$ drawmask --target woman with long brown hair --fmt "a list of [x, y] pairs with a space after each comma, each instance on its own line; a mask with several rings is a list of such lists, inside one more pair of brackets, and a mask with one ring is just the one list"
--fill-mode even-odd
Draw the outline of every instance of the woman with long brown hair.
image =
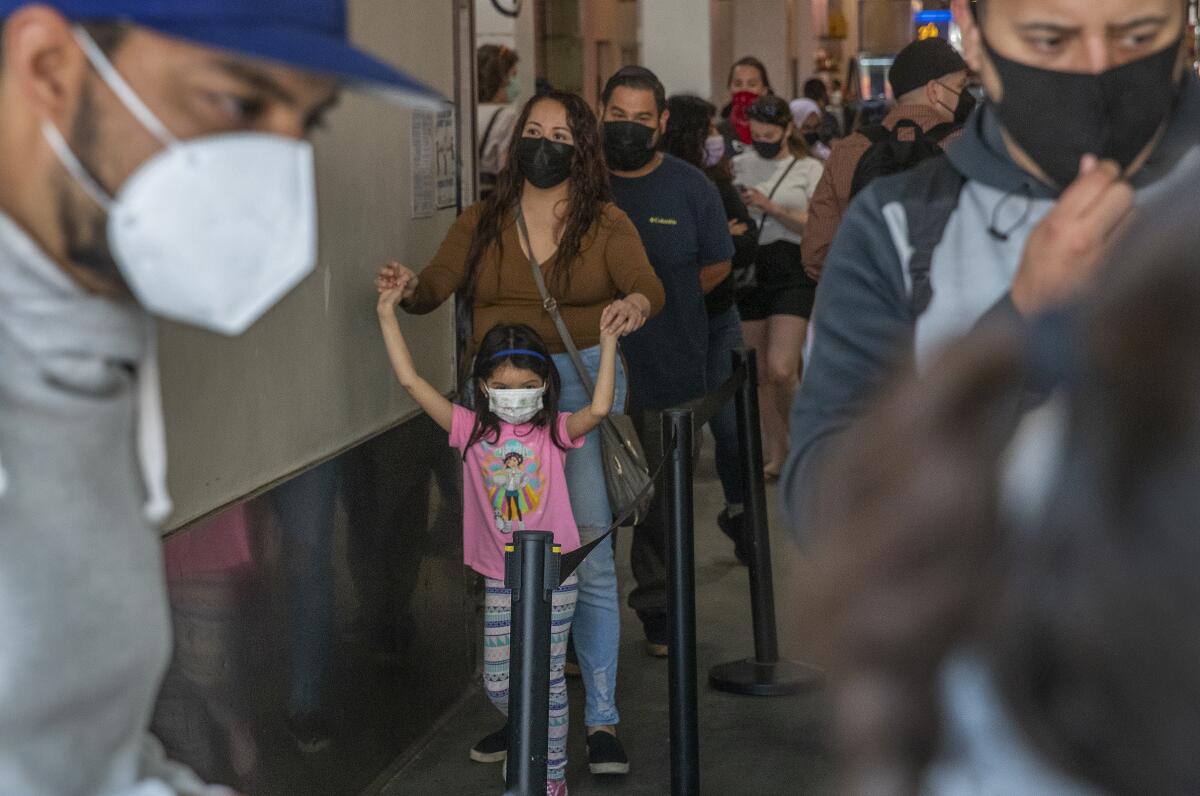
[[[385, 287], [407, 281], [402, 307], [413, 313], [430, 312], [457, 291], [467, 308], [474, 326], [466, 356], [473, 354], [483, 334], [499, 323], [523, 323], [533, 328], [546, 342], [563, 381], [559, 407], [566, 413], [584, 408], [591, 400], [543, 303], [531, 269], [530, 256], [536, 261], [593, 381], [600, 365], [600, 331], [624, 337], [638, 329], [665, 304], [664, 290], [648, 260], [634, 224], [612, 202], [596, 116], [582, 99], [570, 93], [553, 92], [526, 103], [493, 196], [467, 209], [454, 224], [432, 262], [418, 275], [396, 262], [381, 268], [377, 282]], [[615, 689], [619, 640], [619, 601], [612, 545], [600, 544], [579, 568], [579, 595], [572, 637], [586, 686], [590, 761], [593, 772], [609, 773], [629, 766], [616, 740]], [[584, 545], [602, 533], [613, 519], [605, 489], [598, 431], [588, 435], [586, 445], [569, 453], [565, 472], [573, 511]], [[484, 762], [504, 759], [506, 739], [502, 731], [478, 742], [471, 757]], [[624, 369], [618, 365], [615, 411], [623, 410], [626, 388]], [[518, 230], [517, 215], [522, 215], [529, 232], [528, 246]]]

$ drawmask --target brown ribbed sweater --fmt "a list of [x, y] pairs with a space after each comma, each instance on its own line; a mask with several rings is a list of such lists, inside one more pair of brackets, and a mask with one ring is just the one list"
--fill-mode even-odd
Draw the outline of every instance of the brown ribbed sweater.
[[[562, 281], [554, 277], [554, 269], [544, 266], [548, 289], [559, 303], [559, 310], [577, 346], [581, 350], [598, 344], [601, 312], [618, 296], [640, 293], [650, 301], [652, 315], [663, 309], [665, 292], [647, 257], [635, 226], [614, 204], [608, 204], [594, 229], [586, 235], [579, 255], [569, 267], [569, 280], [563, 293]], [[502, 232], [500, 249], [494, 244], [482, 256], [477, 277], [473, 309], [474, 330], [470, 350], [475, 351], [484, 335], [498, 323], [524, 323], [539, 332], [552, 354], [566, 351], [541, 299], [528, 260], [521, 247], [515, 220], [509, 219]], [[431, 263], [421, 272], [417, 293], [406, 309], [416, 314], [431, 312], [465, 284], [467, 273], [466, 257], [483, 204], [470, 206], [454, 223]]]
[[[871, 141], [863, 134], [855, 132], [835, 142], [809, 206], [809, 216], [801, 246], [801, 260], [805, 270], [811, 278], [818, 279], [838, 229], [850, 203], [853, 179], [859, 161], [871, 146]], [[926, 131], [947, 121], [929, 106], [910, 104], [896, 106], [881, 123], [890, 131], [901, 119], [910, 119]], [[954, 131], [941, 142], [943, 149], [961, 136], [961, 131]]]

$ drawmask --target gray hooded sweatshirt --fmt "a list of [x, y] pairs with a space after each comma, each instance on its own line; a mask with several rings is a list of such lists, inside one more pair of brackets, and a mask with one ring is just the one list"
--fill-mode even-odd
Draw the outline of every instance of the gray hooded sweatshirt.
[[228, 793], [227, 789], [206, 787], [186, 768], [165, 759], [161, 746], [147, 732], [153, 705], [171, 650], [169, 615], [157, 527], [171, 507], [165, 489], [165, 461], [152, 326], [137, 305], [89, 296], [71, 281], [10, 218], [0, 215], [0, 794], [26, 796], [155, 796]]
[[[930, 265], [933, 299], [919, 319], [912, 316], [908, 262], [912, 254], [903, 199], [922, 178], [915, 170], [874, 181], [854, 200], [840, 227], [824, 267], [810, 328], [810, 349], [801, 386], [791, 412], [791, 451], [783, 476], [785, 504], [795, 531], [804, 535], [811, 523], [815, 493], [831, 446], [865, 410], [888, 376], [907, 360], [922, 370], [950, 343], [969, 333], [984, 317], [993, 314], [1015, 315], [1009, 292], [1031, 231], [1053, 206], [1059, 193], [1020, 169], [1008, 155], [994, 110], [985, 105], [970, 118], [962, 136], [948, 150], [949, 163], [967, 180]], [[1144, 166], [1132, 178], [1138, 206], [1147, 205], [1184, 181], [1200, 160], [1200, 82], [1189, 72], [1165, 134]]]

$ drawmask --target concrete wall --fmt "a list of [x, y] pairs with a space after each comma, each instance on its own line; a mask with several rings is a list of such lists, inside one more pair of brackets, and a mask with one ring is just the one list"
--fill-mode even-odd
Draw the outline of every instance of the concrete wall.
[[859, 26], [860, 46], [862, 50], [874, 54], [894, 54], [904, 47], [913, 38], [912, 4], [907, 0], [860, 0]]
[[[639, 62], [639, 7], [649, 5], [649, 0], [588, 0], [579, 3], [579, 21], [582, 44], [583, 75], [582, 96], [597, 107], [603, 86], [609, 76], [623, 65]], [[653, 0], [674, 5], [678, 0]]]
[[733, 60], [749, 55], [759, 58], [766, 67], [776, 93], [786, 96], [792, 92], [792, 50], [789, 39], [789, 0], [737, 0], [733, 5]]
[[713, 94], [711, 32], [712, 17], [710, 0], [654, 0], [639, 4], [640, 42], [641, 63], [656, 73], [670, 94], [691, 93], [707, 98]]
[[[317, 139], [320, 214], [320, 259], [314, 274], [243, 337], [230, 339], [164, 323], [161, 350], [171, 485], [177, 508], [170, 525], [176, 526], [255, 491], [398, 423], [418, 410], [390, 374], [374, 314], [373, 270], [391, 257], [420, 268], [430, 259], [455, 216], [455, 209], [439, 210], [432, 219], [411, 219], [409, 147], [411, 114], [348, 92]], [[413, 0], [350, 0], [353, 38], [452, 97], [454, 89], [453, 4]], [[401, 318], [423, 374], [442, 390], [453, 387], [453, 310], [448, 306], [427, 316]]]

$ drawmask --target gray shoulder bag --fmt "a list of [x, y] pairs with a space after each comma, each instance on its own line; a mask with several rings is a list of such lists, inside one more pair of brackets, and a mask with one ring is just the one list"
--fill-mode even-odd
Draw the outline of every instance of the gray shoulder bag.
[[[603, 460], [607, 494], [615, 517], [625, 519], [628, 524], [639, 524], [648, 514], [654, 491], [645, 454], [630, 417], [625, 414], [611, 414], [600, 423]], [[533, 255], [528, 230], [519, 207], [516, 213], [518, 227], [525, 244], [535, 283], [543, 300], [543, 305], [551, 317], [582, 384], [589, 395], [594, 394], [594, 383], [558, 310], [557, 302], [548, 292], [541, 269]]]

